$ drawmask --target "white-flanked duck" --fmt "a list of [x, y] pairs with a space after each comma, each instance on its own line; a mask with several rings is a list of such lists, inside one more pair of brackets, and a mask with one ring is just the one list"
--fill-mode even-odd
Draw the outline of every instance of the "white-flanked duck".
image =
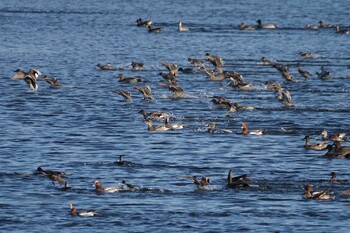
[[232, 131], [227, 129], [220, 129], [216, 128], [216, 124], [213, 122], [212, 122], [208, 125], [208, 129], [207, 132], [212, 134], [217, 133], [232, 133]]
[[274, 24], [262, 24], [262, 21], [259, 19], [256, 21], [258, 25], [255, 27], [258, 29], [275, 29], [278, 27]]
[[242, 127], [242, 134], [245, 135], [251, 134], [254, 135], [263, 135], [265, 132], [265, 130], [261, 129], [253, 130], [249, 130], [247, 124], [245, 123], [243, 123], [241, 129]]
[[349, 29], [343, 29], [341, 30], [339, 25], [336, 25], [336, 33], [341, 34], [350, 34], [350, 33]]
[[330, 191], [331, 190], [317, 191], [312, 191], [312, 186], [308, 184], [304, 186], [305, 191], [304, 196], [305, 198], [319, 200], [327, 200], [334, 199], [333, 195], [332, 197]]
[[165, 125], [166, 124], [162, 125], [154, 126], [152, 121], [149, 117], [146, 121], [146, 123], [148, 126], [148, 130], [149, 132], [154, 131], [167, 131], [171, 129]]
[[137, 26], [146, 27], [152, 26], [152, 24], [153, 24], [151, 20], [143, 20], [140, 18], [139, 18], [136, 20]]
[[183, 129], [185, 125], [181, 123], [170, 123], [170, 117], [166, 117], [165, 120], [165, 126], [172, 130], [174, 130]]
[[151, 33], [158, 33], [162, 32], [162, 29], [160, 28], [152, 28], [152, 26], [148, 26], [148, 32]]
[[72, 203], [70, 204], [71, 214], [72, 216], [76, 216], [89, 217], [100, 216], [102, 215], [98, 213], [94, 210], [81, 210], [77, 211], [76, 207]]
[[100, 181], [96, 180], [93, 185], [94, 187], [95, 185], [95, 191], [99, 193], [105, 193], [103, 192], [112, 193], [119, 192], [119, 188], [117, 187], [110, 187], [104, 188], [102, 187], [102, 183]]

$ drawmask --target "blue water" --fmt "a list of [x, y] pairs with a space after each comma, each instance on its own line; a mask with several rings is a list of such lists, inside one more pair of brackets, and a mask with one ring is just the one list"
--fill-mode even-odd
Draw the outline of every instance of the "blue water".
[[[304, 150], [302, 137], [309, 134], [313, 140], [320, 140], [320, 132], [325, 129], [331, 134], [339, 132], [350, 133], [349, 106], [350, 76], [349, 35], [336, 34], [335, 29], [305, 30], [305, 24], [316, 24], [321, 18], [325, 23], [340, 24], [342, 28], [349, 26], [347, 1], [214, 1], [45, 1], [2, 0], [0, 4], [0, 59], [1, 67], [0, 136], [1, 173], [2, 187], [0, 191], [0, 231], [51, 232], [57, 231], [122, 232], [274, 232], [344, 232], [349, 230], [349, 198], [340, 195], [350, 184], [331, 184], [327, 182], [330, 171], [336, 171], [340, 179], [350, 179], [349, 160], [320, 158], [324, 151]], [[179, 84], [185, 91], [185, 98], [173, 99], [168, 89], [158, 86], [162, 79], [157, 73], [167, 71], [159, 62], [166, 61], [188, 68], [187, 57], [205, 59], [206, 52], [223, 56], [224, 70], [241, 72], [246, 81], [253, 82], [253, 91], [239, 91], [227, 86], [225, 82], [213, 82], [200, 73], [178, 75]], [[187, 124], [183, 130], [149, 133], [138, 110], [171, 112], [172, 121]], [[40, 82], [38, 91], [30, 91], [24, 81], [14, 81], [10, 78], [18, 67], [27, 71], [33, 67], [50, 76], [56, 76], [63, 85], [61, 89], [51, 89], [47, 83]], [[155, 97], [154, 101], [145, 101], [132, 85], [119, 83], [117, 77], [121, 72], [128, 76], [138, 75], [149, 82]], [[63, 171], [70, 174], [66, 179], [72, 189], [64, 192], [44, 176], [22, 176], [17, 174], [32, 174], [38, 166], [48, 169]], [[256, 110], [225, 115], [226, 110], [216, 108], [210, 101], [212, 95], [219, 95], [242, 105], [254, 106]], [[274, 92], [266, 90], [263, 84], [269, 80], [278, 81], [291, 91], [295, 107], [286, 108], [278, 101]], [[135, 192], [96, 194], [92, 185], [97, 178], [106, 186], [115, 186], [125, 180], [139, 187]], [[253, 180], [251, 187], [244, 190], [225, 189], [227, 172], [231, 167], [235, 174], [248, 174]], [[309, 183], [316, 189], [331, 189], [336, 199], [329, 201], [306, 200], [302, 198], [303, 186]], [[261, 65], [259, 59], [263, 56], [288, 65], [297, 82], [288, 84], [274, 68]], [[278, 30], [239, 31], [237, 26], [242, 22], [252, 26], [259, 17], [265, 22], [278, 24]], [[211, 191], [198, 191], [191, 180], [182, 178], [189, 175], [208, 176], [212, 181]], [[69, 203], [74, 203], [78, 209], [95, 209], [103, 216], [93, 218], [71, 217]], [[159, 34], [151, 34], [144, 28], [136, 27], [135, 19], [150, 19], [165, 31]], [[266, 136], [243, 136], [239, 133], [243, 121], [253, 129], [266, 128]], [[216, 122], [218, 127], [232, 130], [233, 134], [210, 134], [205, 131], [209, 122]], [[299, 75], [293, 66], [298, 62], [314, 76], [307, 81]], [[132, 92], [135, 101], [129, 102], [112, 92], [118, 88]], [[316, 78], [322, 64], [331, 74], [331, 79], [324, 81]], [[109, 63], [117, 67], [116, 71], [97, 70], [96, 63]], [[117, 166], [112, 163], [118, 159], [120, 154], [133, 163], [129, 166]], [[134, 71], [128, 66], [131, 61], [143, 62], [146, 70]], [[301, 60], [298, 52], [311, 52], [320, 55], [315, 59]], [[178, 19], [191, 28], [189, 32], [177, 32]]]

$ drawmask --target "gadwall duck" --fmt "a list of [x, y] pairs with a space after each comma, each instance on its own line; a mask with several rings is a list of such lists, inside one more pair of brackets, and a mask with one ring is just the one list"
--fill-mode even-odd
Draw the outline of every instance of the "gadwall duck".
[[229, 102], [226, 98], [219, 96], [212, 96], [211, 102], [218, 107], [223, 108], [227, 108], [227, 103]]
[[341, 180], [337, 179], [337, 175], [336, 172], [332, 171], [330, 174], [331, 178], [330, 178], [329, 182], [334, 183], [345, 184], [349, 182], [346, 180]]
[[116, 68], [109, 64], [107, 64], [103, 65], [99, 63], [100, 64], [95, 65], [101, 70], [116, 70]]
[[153, 111], [155, 112], [146, 113], [146, 111], [142, 109], [138, 112], [143, 115], [145, 120], [151, 118], [156, 119], [160, 119], [169, 117], [171, 116], [167, 113], [165, 112], [161, 112]]
[[228, 78], [224, 73], [220, 73], [216, 75], [215, 73], [207, 69], [202, 69], [202, 70], [207, 76], [208, 77], [213, 81], [222, 81]]
[[63, 172], [51, 170], [45, 170], [41, 167], [38, 167], [36, 170], [36, 174], [51, 175], [53, 175], [66, 176], [67, 174]]
[[336, 33], [341, 34], [349, 34], [350, 33], [349, 29], [344, 29], [340, 30], [340, 26], [338, 25], [336, 25]]
[[238, 176], [234, 177], [233, 175], [233, 171], [231, 168], [228, 173], [227, 179], [227, 183], [226, 187], [231, 188], [249, 187], [249, 185], [250, 184], [246, 183], [252, 180], [245, 174]]
[[327, 145], [326, 141], [325, 143], [324, 141], [319, 143], [313, 144], [310, 143], [310, 136], [306, 135], [308, 136], [306, 136], [302, 139], [306, 141], [305, 142], [304, 147], [307, 149], [318, 150], [322, 150], [326, 149]]
[[241, 24], [240, 22], [239, 29], [240, 30], [254, 30], [257, 29], [253, 26], [248, 26], [244, 25], [243, 21]]
[[249, 134], [256, 135], [263, 135], [265, 132], [266, 131], [261, 129], [253, 130], [249, 130], [247, 124], [245, 123], [243, 123], [241, 129], [242, 127], [242, 134], [245, 135]]
[[152, 26], [152, 24], [153, 24], [151, 20], [146, 20], [144, 21], [140, 18], [139, 18], [136, 20], [137, 26], [146, 27]]
[[331, 190], [317, 191], [312, 191], [312, 186], [308, 184], [304, 186], [305, 191], [304, 196], [305, 198], [319, 200], [326, 200], [333, 199], [335, 198], [331, 196], [330, 191]]
[[311, 25], [309, 24], [304, 27], [307, 29], [311, 29], [315, 30], [319, 29], [319, 25]]
[[274, 24], [262, 24], [262, 21], [259, 19], [256, 21], [258, 25], [255, 27], [258, 29], [275, 29], [278, 27]]
[[133, 99], [130, 92], [129, 92], [125, 90], [116, 90], [112, 93], [115, 93], [121, 95], [124, 99], [124, 100], [128, 101], [126, 100], [132, 101]]
[[211, 63], [215, 68], [218, 73], [222, 73], [223, 71], [222, 72], [223, 61], [221, 57], [220, 56], [212, 55], [208, 53], [205, 54], [205, 55], [208, 61], [212, 62]]
[[316, 72], [317, 76], [322, 80], [326, 80], [330, 78], [330, 72], [326, 71], [324, 66], [321, 66], [321, 70], [320, 74], [319, 72]]
[[234, 104], [233, 102], [234, 107], [238, 110], [243, 110], [248, 111], [256, 109], [255, 108], [251, 106], [242, 106], [235, 102]]
[[182, 21], [180, 20], [179, 20], [178, 25], [178, 31], [188, 31], [189, 29], [189, 27], [187, 26], [182, 25]]
[[318, 54], [307, 52], [299, 52], [299, 55], [301, 59], [314, 59], [320, 56], [316, 55]]
[[298, 71], [301, 76], [307, 79], [311, 78], [311, 74], [307, 71], [305, 71], [301, 68], [299, 62], [296, 66], [296, 67]]
[[338, 158], [350, 158], [350, 146], [341, 146], [341, 145], [340, 141], [335, 141], [334, 144], [335, 148], [334, 146], [334, 155]]
[[76, 207], [72, 203], [70, 204], [71, 214], [72, 216], [76, 216], [89, 217], [99, 216], [101, 215], [94, 210], [81, 210], [77, 211]]
[[161, 62], [159, 63], [166, 67], [169, 73], [170, 74], [175, 77], [177, 77], [178, 71], [179, 70], [177, 64], [173, 63], [165, 62]]
[[277, 91], [278, 94], [277, 97], [280, 102], [286, 106], [284, 107], [290, 107], [294, 106], [292, 102], [292, 99], [290, 91], [287, 89], [283, 91], [283, 89], [282, 88], [278, 88]]
[[167, 131], [171, 129], [165, 125], [162, 125], [154, 126], [152, 121], [149, 117], [146, 121], [146, 123], [148, 126], [148, 130], [149, 132], [154, 131]]
[[319, 23], [319, 27], [322, 28], [331, 28], [335, 26], [331, 24], [324, 24], [322, 20], [320, 20]]
[[132, 69], [135, 70], [143, 70], [144, 68], [144, 64], [139, 62], [131, 62]]
[[267, 65], [272, 66], [276, 64], [277, 63], [270, 60], [263, 56], [264, 57], [261, 57], [260, 61], [262, 65]]
[[173, 97], [176, 97], [174, 98], [182, 96], [184, 93], [184, 91], [180, 86], [176, 85], [166, 85], [168, 86], [168, 90], [173, 93]]
[[50, 78], [48, 76], [44, 76], [42, 79], [46, 81], [48, 83], [49, 83], [51, 88], [60, 88], [61, 86], [62, 85], [58, 82], [57, 78], [54, 77]]
[[158, 74], [163, 77], [162, 78], [168, 83], [166, 84], [172, 84], [176, 85], [177, 84], [176, 77], [169, 73], [165, 73], [161, 72]]
[[124, 74], [119, 74], [118, 76], [119, 80], [118, 81], [122, 83], [133, 83], [142, 82], [142, 80], [140, 76], [130, 77], [126, 78]]
[[148, 32], [151, 33], [158, 33], [162, 32], [162, 29], [160, 28], [153, 28], [150, 26], [148, 26]]
[[267, 90], [271, 90], [278, 91], [280, 89], [282, 89], [281, 84], [278, 82], [266, 81], [264, 84]]
[[225, 113], [228, 114], [237, 112], [237, 108], [236, 107], [233, 103], [228, 101], [226, 104], [228, 111]]
[[144, 87], [135, 86], [134, 89], [138, 90], [141, 94], [143, 94], [145, 101], [146, 99], [153, 100], [152, 92], [150, 86], [146, 83], [145, 82]]
[[110, 187], [104, 188], [102, 187], [102, 183], [100, 181], [96, 180], [93, 185], [94, 187], [95, 185], [95, 191], [99, 193], [105, 192], [112, 193], [119, 192], [119, 191], [118, 187]]

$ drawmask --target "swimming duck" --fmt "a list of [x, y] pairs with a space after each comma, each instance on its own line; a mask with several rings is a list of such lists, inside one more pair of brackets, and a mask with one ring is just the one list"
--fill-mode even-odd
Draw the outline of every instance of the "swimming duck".
[[234, 104], [233, 102], [234, 107], [238, 110], [254, 110], [254, 107], [250, 106], [242, 106], [235, 102]]
[[122, 183], [122, 185], [127, 187], [127, 189], [132, 190], [136, 189], [135, 188], [135, 186], [129, 183], [125, 183], [127, 182], [124, 180], [120, 183]]
[[223, 71], [222, 72], [223, 61], [221, 57], [220, 56], [212, 55], [208, 53], [205, 54], [205, 55], [208, 61], [212, 62], [211, 63], [215, 68], [218, 73], [222, 73]]
[[319, 29], [319, 25], [311, 25], [309, 24], [304, 27], [307, 29], [312, 29], [316, 30]]
[[202, 69], [202, 70], [207, 76], [208, 77], [213, 81], [222, 81], [226, 79], [227, 78], [229, 78], [223, 73], [216, 74], [212, 72], [211, 71], [206, 69]]
[[278, 91], [280, 88], [282, 91], [282, 88], [279, 82], [266, 81], [264, 84], [265, 85], [267, 90], [271, 90]]
[[15, 80], [22, 80], [27, 76], [29, 75], [30, 76], [35, 80], [36, 79], [41, 75], [43, 74], [38, 70], [36, 69], [31, 69], [27, 72], [24, 71], [20, 69], [18, 69], [14, 72], [16, 72], [12, 78], [10, 79]]
[[120, 74], [118, 75], [119, 81], [119, 82], [124, 83], [133, 83], [142, 82], [142, 80], [140, 76], [130, 77], [126, 78], [124, 74]]
[[320, 74], [319, 72], [316, 72], [317, 76], [322, 80], [326, 80], [330, 78], [330, 74], [329, 72], [325, 70], [324, 66], [321, 66], [321, 70]]
[[185, 128], [184, 127], [184, 124], [180, 123], [175, 123], [171, 124], [170, 122], [170, 118], [168, 117], [166, 117], [165, 120], [165, 126], [172, 130], [176, 130]]
[[331, 24], [324, 24], [322, 20], [320, 20], [319, 23], [319, 27], [322, 28], [331, 28], [335, 26]]
[[307, 79], [311, 78], [311, 74], [307, 71], [305, 71], [301, 68], [299, 62], [296, 66], [297, 69], [300, 75]]
[[120, 95], [124, 98], [124, 100], [128, 101], [126, 100], [132, 101], [133, 99], [130, 92], [123, 90], [117, 90], [113, 92]]
[[350, 33], [349, 29], [344, 29], [340, 30], [340, 26], [338, 25], [336, 25], [336, 33], [341, 34], [349, 34]]
[[216, 124], [213, 122], [212, 122], [208, 125], [208, 129], [207, 132], [212, 134], [217, 133], [232, 133], [232, 131], [227, 129], [218, 129], [216, 128]]
[[347, 141], [347, 137], [346, 139], [345, 136], [347, 134], [343, 133], [337, 133], [335, 134], [331, 137], [332, 142], [333, 141], [340, 141], [338, 142], [343, 141]]
[[193, 66], [201, 66], [205, 63], [204, 62], [198, 59], [192, 58], [188, 58], [188, 62]]
[[132, 69], [135, 70], [143, 70], [144, 68], [144, 64], [139, 62], [131, 62]]
[[61, 86], [62, 85], [58, 82], [57, 78], [52, 77], [52, 78], [47, 77], [49, 76], [44, 76], [43, 79], [44, 80], [48, 83], [49, 83], [51, 88], [60, 88]]
[[146, 121], [146, 123], [148, 126], [148, 130], [149, 132], [154, 131], [167, 131], [171, 129], [169, 128], [165, 125], [163, 125], [153, 126], [153, 123], [151, 119], [149, 117]]
[[282, 88], [278, 88], [277, 90], [278, 94], [277, 97], [279, 101], [285, 105], [285, 107], [291, 107], [293, 106], [291, 94], [289, 90], [287, 88], [284, 92]]
[[237, 111], [237, 109], [235, 105], [231, 102], [228, 101], [226, 104], [226, 105], [229, 110], [225, 113], [228, 114], [233, 113]]
[[302, 139], [306, 141], [305, 142], [304, 147], [307, 149], [318, 150], [322, 150], [326, 149], [327, 145], [324, 141], [320, 143], [312, 144], [310, 142], [310, 136], [306, 135], [308, 136], [306, 136]]
[[305, 198], [319, 200], [326, 200], [333, 199], [335, 198], [330, 195], [330, 190], [318, 191], [312, 191], [312, 186], [308, 184], [304, 186], [305, 191], [304, 196]]
[[143, 93], [144, 99], [154, 100], [153, 99], [152, 93], [151, 89], [147, 83], [146, 84], [145, 82], [144, 87], [135, 86], [134, 89], [138, 90], [142, 95]]
[[226, 108], [227, 107], [227, 103], [229, 102], [226, 98], [219, 96], [212, 96], [211, 102], [215, 105], [222, 108]]
[[252, 180], [246, 176], [248, 175], [244, 174], [239, 176], [234, 177], [233, 175], [233, 171], [231, 168], [228, 173], [227, 179], [227, 183], [226, 187], [230, 188], [234, 188], [249, 187], [249, 185], [250, 184], [246, 183]]
[[257, 29], [253, 26], [245, 26], [243, 22], [241, 24], [240, 22], [239, 29], [240, 30], [254, 30]]
[[334, 149], [333, 145], [326, 145], [328, 146], [324, 149], [327, 149], [326, 155], [325, 153], [322, 157], [332, 158], [335, 157]]
[[268, 65], [272, 66], [276, 64], [276, 63], [270, 60], [263, 56], [262, 58], [261, 56], [260, 62], [264, 65]]
[[94, 210], [83, 210], [77, 211], [76, 207], [72, 203], [70, 204], [71, 214], [73, 216], [78, 216], [87, 217], [100, 216], [100, 214], [99, 214]]
[[179, 20], [178, 25], [178, 31], [188, 31], [189, 29], [189, 27], [188, 26], [184, 26], [183, 27], [182, 22], [183, 21]]
[[335, 141], [334, 144], [335, 148], [334, 149], [334, 156], [336, 156], [338, 158], [350, 158], [350, 147], [348, 146], [341, 146], [341, 145], [340, 141]]
[[124, 159], [124, 155], [120, 155], [118, 160], [114, 162], [115, 164], [120, 165], [120, 166], [125, 165], [126, 161]]
[[278, 27], [274, 24], [265, 24], [263, 25], [261, 20], [259, 18], [256, 22], [259, 24], [255, 27], [258, 29], [275, 29]]
[[150, 26], [148, 26], [148, 30], [149, 28], [148, 32], [151, 33], [158, 33], [162, 32], [162, 29], [160, 28], [153, 28]]
[[301, 59], [313, 59], [318, 57], [318, 55], [314, 53], [306, 52], [299, 52], [299, 55]]
[[101, 70], [116, 70], [116, 68], [109, 64], [103, 65], [99, 63], [100, 64], [95, 65]]
[[146, 20], [144, 21], [140, 18], [139, 18], [136, 20], [137, 26], [146, 27], [152, 26], [152, 24], [153, 24], [151, 20]]
[[36, 170], [36, 174], [51, 175], [65, 176], [66, 174], [64, 172], [49, 170], [45, 170], [41, 167], [38, 167]]
[[245, 135], [249, 134], [256, 135], [263, 135], [265, 132], [266, 131], [261, 129], [255, 130], [249, 130], [247, 124], [243, 123], [241, 129], [242, 127], [242, 134]]
[[145, 110], [140, 110], [139, 113], [143, 115], [145, 120], [151, 118], [155, 118], [157, 119], [170, 117], [170, 115], [168, 113], [164, 112], [160, 112], [154, 111], [156, 112], [151, 112], [147, 114]]
[[341, 180], [337, 179], [337, 177], [336, 172], [332, 171], [330, 174], [331, 177], [329, 181], [332, 183], [337, 183], [344, 184], [349, 182], [346, 180]]
[[179, 70], [177, 64], [173, 63], [165, 62], [160, 62], [160, 64], [164, 65], [172, 76], [177, 77], [178, 71]]
[[119, 189], [116, 187], [110, 187], [104, 188], [102, 187], [102, 183], [100, 181], [96, 180], [93, 185], [96, 189], [94, 190], [99, 193], [105, 192], [112, 193], [119, 192]]

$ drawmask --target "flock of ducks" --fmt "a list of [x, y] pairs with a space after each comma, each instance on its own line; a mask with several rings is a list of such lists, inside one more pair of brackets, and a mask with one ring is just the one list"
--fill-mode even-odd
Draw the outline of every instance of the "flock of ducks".
[[[181, 98], [185, 95], [185, 90], [178, 84], [178, 78], [181, 73], [199, 73], [204, 75], [208, 80], [216, 82], [228, 81], [228, 85], [238, 90], [252, 90], [253, 82], [247, 82], [239, 72], [227, 71], [223, 70], [224, 64], [222, 57], [208, 53], [205, 53], [205, 59], [188, 58], [188, 63], [192, 66], [189, 68], [182, 68], [177, 66], [177, 64], [163, 61], [159, 63], [167, 70], [158, 74], [162, 77], [162, 81], [158, 84], [160, 88], [166, 88], [171, 92], [174, 99]], [[322, 157], [333, 158], [350, 158], [350, 146], [341, 146], [341, 142], [349, 141], [342, 132], [329, 137], [327, 131], [322, 131], [322, 142], [312, 144], [309, 134], [304, 139], [305, 141], [304, 148], [314, 150], [328, 150]], [[181, 123], [170, 123], [171, 116], [169, 113], [156, 111], [148, 113], [142, 109], [139, 112], [142, 116], [149, 132], [157, 131], [180, 130], [187, 126]], [[27, 72], [17, 69], [11, 80], [24, 80], [30, 89], [36, 91], [38, 88], [38, 81], [44, 81], [50, 84], [50, 88], [60, 88], [61, 84], [58, 82], [57, 78], [45, 76], [37, 69], [31, 69]], [[123, 74], [118, 74], [118, 82], [124, 85], [134, 85], [142, 82], [144, 86], [133, 86], [133, 89], [139, 92], [146, 101], [154, 101], [151, 88], [147, 82], [140, 76], [127, 77]], [[286, 109], [294, 106], [291, 93], [287, 88], [283, 88], [279, 82], [268, 81], [264, 83], [266, 89], [276, 92], [276, 98]], [[250, 111], [256, 109], [251, 106], [242, 106], [238, 103], [234, 103], [222, 96], [212, 96], [211, 103], [218, 108], [227, 109], [226, 115], [240, 111]], [[260, 64], [274, 68], [279, 72], [283, 80], [292, 83], [296, 82], [287, 65], [261, 57]], [[234, 177], [232, 169], [230, 169], [227, 176], [226, 188], [247, 188], [252, 180], [246, 174]], [[135, 190], [135, 186], [124, 181], [117, 187], [103, 187], [101, 181], [96, 180], [94, 183], [96, 193], [110, 193]], [[40, 167], [35, 172], [49, 178], [53, 183], [57, 182], [65, 187], [61, 188], [66, 190], [70, 188], [64, 178], [68, 175], [62, 172], [46, 170]], [[330, 190], [316, 191], [312, 191], [312, 186], [308, 183], [304, 188], [305, 190], [304, 197], [309, 199], [326, 200], [334, 198]], [[203, 177], [199, 180], [196, 176], [186, 176], [185, 179], [191, 179], [197, 188], [206, 191], [211, 184], [211, 180], [207, 177]], [[240, 30], [270, 29], [276, 29], [278, 26], [271, 24], [262, 24], [261, 20], [257, 20], [257, 25], [251, 26], [247, 26], [242, 23], [238, 26]], [[100, 216], [100, 214], [92, 210], [88, 211], [80, 210], [78, 211], [74, 204], [70, 204], [71, 216]], [[260, 129], [251, 130], [246, 123], [242, 123], [240, 133], [243, 135], [262, 135], [268, 130]], [[148, 28], [149, 32], [161, 32], [162, 28], [154, 28], [151, 20], [136, 19], [137, 26]], [[218, 129], [215, 122], [210, 122], [207, 128], [207, 132], [211, 134], [220, 133], [233, 133], [232, 129]], [[113, 92], [123, 97], [125, 101], [134, 101], [131, 92], [127, 90], [119, 89]], [[298, 62], [295, 67], [300, 76], [306, 79], [310, 79], [313, 75], [304, 70]], [[321, 72], [316, 73], [317, 77], [322, 80], [326, 80], [330, 78], [330, 73], [322, 65]], [[318, 25], [308, 25], [305, 27], [311, 29], [328, 28], [335, 27], [332, 25], [324, 24], [321, 20]], [[96, 64], [100, 70], [113, 71], [118, 69], [109, 64]], [[132, 62], [130, 66], [136, 71], [144, 69], [144, 64], [139, 62]], [[301, 59], [312, 59], [317, 57], [317, 54], [307, 53], [299, 53]], [[189, 27], [183, 25], [180, 19], [178, 26], [178, 31], [188, 31]], [[120, 156], [119, 160], [115, 162], [118, 165], [125, 165], [130, 163], [124, 160], [124, 156]], [[341, 33], [348, 34], [348, 31], [340, 30], [338, 24], [335, 28], [337, 33]], [[331, 182], [337, 181], [335, 172], [331, 172]], [[163, 124], [154, 125], [154, 121], [164, 121]], [[344, 195], [350, 195], [350, 189], [341, 193]], [[329, 141], [333, 141], [333, 144], [328, 144]], [[213, 67], [209, 68], [208, 63]]]

